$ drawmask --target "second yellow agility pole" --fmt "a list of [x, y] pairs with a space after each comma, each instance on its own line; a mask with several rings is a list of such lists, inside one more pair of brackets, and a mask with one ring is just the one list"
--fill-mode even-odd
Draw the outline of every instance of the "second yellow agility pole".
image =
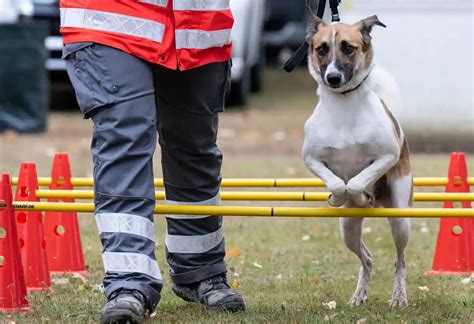
[[[326, 201], [329, 196], [329, 192], [247, 192], [241, 191], [237, 192], [226, 191], [228, 192], [220, 192], [221, 200], [244, 201]], [[433, 202], [456, 201], [474, 201], [474, 193], [414, 193], [414, 201]], [[94, 199], [94, 190], [36, 190], [36, 196], [39, 198], [62, 198], [85, 199]], [[165, 193], [162, 191], [156, 191], [155, 193], [156, 199], [161, 200], [165, 199]]]
[[[236, 179], [228, 178], [223, 180], [221, 186], [224, 187], [325, 187], [324, 183], [319, 179], [315, 178], [274, 178]], [[414, 186], [445, 186], [448, 182], [448, 178], [444, 177], [414, 177]], [[89, 187], [93, 186], [93, 178], [80, 178], [74, 177], [70, 179], [73, 186], [82, 187], [82, 186]], [[38, 184], [41, 186], [49, 186], [51, 183], [51, 178], [47, 177], [38, 177]], [[157, 187], [163, 187], [163, 180], [156, 178], [153, 183]], [[474, 176], [467, 179], [469, 185], [474, 185]], [[12, 177], [12, 184], [15, 185], [19, 182], [17, 177]]]
[[[329, 208], [291, 207], [251, 207], [229, 206], [186, 206], [156, 205], [155, 214], [213, 215], [234, 216], [286, 217], [350, 217], [387, 218], [396, 217], [419, 218], [463, 217], [474, 217], [474, 209], [467, 208], [463, 209], [421, 208]], [[93, 203], [61, 203], [39, 202], [19, 202], [13, 201], [13, 208], [18, 211], [57, 211], [94, 212], [94, 207]]]

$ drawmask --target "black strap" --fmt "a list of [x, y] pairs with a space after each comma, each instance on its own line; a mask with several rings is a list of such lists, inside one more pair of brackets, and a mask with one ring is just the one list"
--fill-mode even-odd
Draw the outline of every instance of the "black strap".
[[[293, 71], [302, 61], [305, 57], [307, 55], [309, 46], [305, 40], [285, 64], [283, 68], [289, 73]], [[338, 6], [341, 0], [329, 0], [332, 16], [332, 22], [340, 21], [338, 10]], [[326, 4], [326, 0], [319, 0], [318, 2], [317, 11], [316, 15], [322, 19], [325, 10]], [[311, 0], [307, 0], [306, 11], [311, 10]]]
[[[285, 71], [289, 73], [293, 71], [303, 60], [307, 54], [309, 46], [305, 40], [293, 54], [283, 67]], [[319, 0], [317, 10], [317, 16], [321, 18], [323, 17], [326, 4], [326, 0]], [[311, 10], [311, 1], [307, 0], [306, 5], [306, 11]], [[307, 11], [307, 15], [312, 13], [308, 12]]]

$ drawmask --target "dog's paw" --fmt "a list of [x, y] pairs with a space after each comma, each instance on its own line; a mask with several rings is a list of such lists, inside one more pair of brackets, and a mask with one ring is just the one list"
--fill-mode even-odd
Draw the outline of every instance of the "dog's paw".
[[368, 291], [366, 287], [359, 287], [355, 292], [349, 301], [349, 305], [354, 306], [360, 306], [368, 303]]
[[366, 191], [364, 187], [362, 186], [356, 181], [350, 180], [346, 186], [347, 192], [350, 200], [354, 202], [358, 207], [370, 207], [374, 206], [375, 200], [374, 196], [370, 193]]
[[329, 198], [328, 199], [328, 204], [333, 207], [340, 207], [344, 205], [347, 201], [347, 196], [346, 194], [335, 196], [337, 195], [330, 194]]
[[340, 207], [344, 205], [346, 203], [347, 199], [346, 185], [345, 184], [341, 179], [337, 178], [335, 179], [329, 183], [327, 183], [327, 186], [331, 193], [328, 199], [328, 202], [330, 206], [335, 207]]
[[393, 293], [392, 297], [389, 303], [390, 303], [390, 306], [396, 308], [403, 308], [408, 306], [408, 301], [407, 297], [406, 292], [401, 289], [395, 289]]

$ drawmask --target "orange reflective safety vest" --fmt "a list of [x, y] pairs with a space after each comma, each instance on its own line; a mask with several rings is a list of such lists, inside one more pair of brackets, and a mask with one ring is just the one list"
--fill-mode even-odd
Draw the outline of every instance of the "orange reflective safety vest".
[[79, 42], [95, 42], [119, 49], [153, 63], [162, 65], [171, 69], [187, 70], [210, 63], [228, 61], [231, 56], [231, 31], [234, 21], [229, 6], [229, 0], [60, 0], [61, 22], [61, 32], [64, 37], [64, 44]]

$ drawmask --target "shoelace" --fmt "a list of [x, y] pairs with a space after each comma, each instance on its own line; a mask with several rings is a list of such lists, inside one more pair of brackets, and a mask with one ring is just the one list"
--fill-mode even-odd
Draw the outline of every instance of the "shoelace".
[[230, 287], [227, 282], [227, 278], [224, 276], [217, 276], [207, 279], [206, 281], [212, 288], [217, 289], [229, 289]]
[[123, 290], [116, 291], [111, 294], [110, 299], [111, 300], [116, 298], [120, 296], [121, 295], [132, 295], [136, 298], [143, 304], [145, 303], [145, 297], [138, 291], [134, 290], [130, 290], [122, 289]]

